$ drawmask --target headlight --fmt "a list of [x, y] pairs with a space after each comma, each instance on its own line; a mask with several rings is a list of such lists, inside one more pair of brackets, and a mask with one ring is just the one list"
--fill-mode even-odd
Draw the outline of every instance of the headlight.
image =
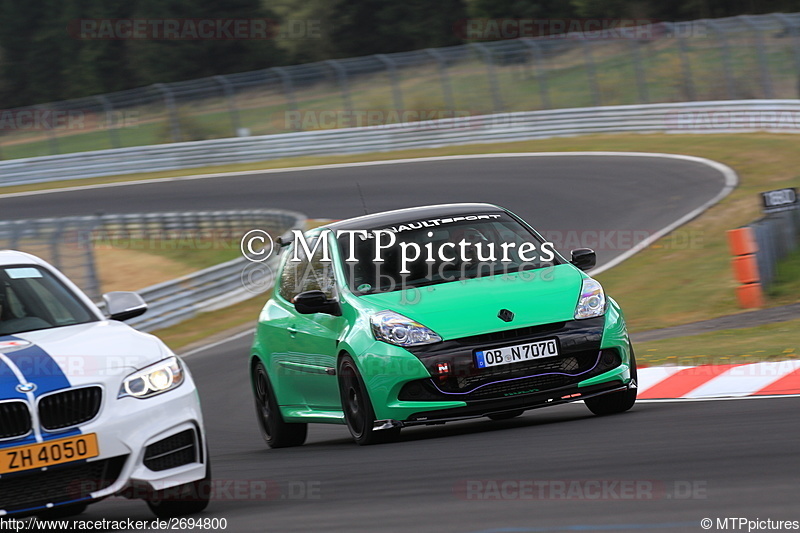
[[575, 310], [574, 319], [583, 319], [601, 316], [604, 314], [606, 306], [606, 300], [602, 286], [596, 280], [589, 278], [584, 278], [582, 284], [581, 294]]
[[147, 398], [178, 387], [184, 381], [184, 372], [178, 357], [171, 357], [128, 376], [124, 379], [117, 398], [128, 396], [138, 398]]
[[400, 346], [415, 346], [435, 343], [442, 341], [441, 337], [430, 329], [417, 322], [395, 312], [391, 311], [382, 311], [371, 316], [371, 322], [373, 333], [376, 339], [392, 344]]

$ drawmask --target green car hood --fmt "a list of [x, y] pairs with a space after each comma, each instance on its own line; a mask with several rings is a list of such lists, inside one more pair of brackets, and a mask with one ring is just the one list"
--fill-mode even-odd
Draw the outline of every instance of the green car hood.
[[[584, 275], [572, 265], [563, 264], [547, 269], [541, 269], [512, 274], [450, 282], [397, 291], [362, 296], [358, 299], [376, 310], [389, 309], [417, 321], [436, 332], [445, 340], [536, 325], [572, 320], [579, 296]], [[506, 322], [497, 317], [500, 309], [507, 309], [514, 313], [512, 322]]]

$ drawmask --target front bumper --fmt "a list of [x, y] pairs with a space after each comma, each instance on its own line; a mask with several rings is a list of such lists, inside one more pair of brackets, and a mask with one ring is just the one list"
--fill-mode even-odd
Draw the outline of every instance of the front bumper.
[[[625, 389], [632, 379], [630, 345], [623, 318], [615, 302], [611, 301], [606, 314], [598, 318], [560, 322], [458, 339], [407, 350], [378, 343], [360, 361], [373, 361], [362, 369], [380, 426], [393, 427], [398, 420], [404, 426], [466, 418], [506, 411], [531, 409]], [[489, 368], [476, 368], [474, 351], [556, 338], [559, 345], [559, 356], [521, 363], [502, 365]], [[376, 359], [389, 363], [403, 372], [372, 372]], [[390, 379], [400, 374], [402, 379]]]
[[[145, 497], [153, 492], [203, 479], [206, 474], [207, 461], [203, 423], [197, 391], [187, 369], [185, 382], [174, 390], [148, 399], [116, 398], [118, 389], [110, 390], [106, 387], [100, 413], [94, 420], [78, 427], [80, 434], [96, 434], [100, 455], [87, 461], [79, 461], [0, 477], [0, 491], [22, 489], [29, 486], [37, 489], [26, 494], [22, 492], [11, 504], [3, 501], [5, 509], [0, 508], [0, 516], [15, 514], [34, 514], [42, 509], [81, 502], [90, 502], [116, 494], [122, 494], [128, 497]], [[59, 432], [51, 432], [47, 437], [58, 438]], [[63, 434], [75, 434], [74, 429]]]

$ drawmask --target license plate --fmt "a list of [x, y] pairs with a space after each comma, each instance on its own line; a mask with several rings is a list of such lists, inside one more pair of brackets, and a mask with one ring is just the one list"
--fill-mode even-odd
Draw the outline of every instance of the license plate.
[[0, 474], [22, 471], [55, 465], [99, 456], [99, 449], [96, 434], [87, 434], [18, 447], [0, 450]]
[[557, 343], [555, 339], [550, 339], [529, 343], [499, 348], [483, 350], [475, 352], [476, 364], [477, 368], [483, 368], [507, 364], [511, 364], [524, 362], [536, 359], [540, 359], [557, 356], [559, 355]]

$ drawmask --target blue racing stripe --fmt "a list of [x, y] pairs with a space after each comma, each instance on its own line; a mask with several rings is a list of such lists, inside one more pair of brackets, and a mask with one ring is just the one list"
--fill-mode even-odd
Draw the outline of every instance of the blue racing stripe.
[[[30, 344], [29, 346], [4, 353], [7, 358], [18, 368], [27, 381], [37, 385], [33, 393], [35, 398], [54, 391], [71, 387], [71, 383], [58, 363], [44, 350], [35, 344]], [[42, 436], [44, 440], [48, 440], [82, 434], [79, 429], [75, 428], [70, 430], [52, 433], [42, 430]], [[0, 341], [23, 341], [25, 340], [12, 336], [2, 336]], [[0, 391], [4, 396], [8, 389], [4, 386]], [[15, 388], [18, 381], [11, 388], [16, 392]], [[22, 398], [27, 398], [23, 393]]]

